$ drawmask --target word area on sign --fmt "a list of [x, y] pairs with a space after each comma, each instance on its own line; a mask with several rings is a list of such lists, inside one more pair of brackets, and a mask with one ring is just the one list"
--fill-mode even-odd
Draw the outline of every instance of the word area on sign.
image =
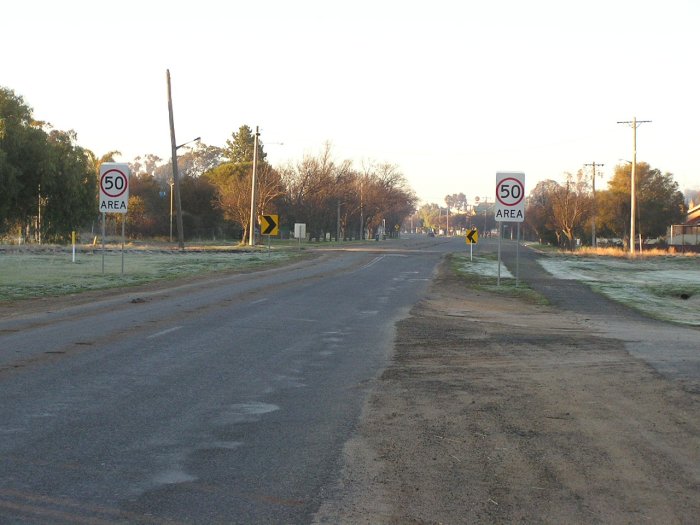
[[106, 212], [123, 211], [127, 210], [127, 203], [123, 200], [102, 200], [100, 203], [100, 212]]
[[498, 209], [495, 216], [496, 220], [503, 219], [518, 219], [522, 220], [524, 217], [523, 213], [521, 209]]

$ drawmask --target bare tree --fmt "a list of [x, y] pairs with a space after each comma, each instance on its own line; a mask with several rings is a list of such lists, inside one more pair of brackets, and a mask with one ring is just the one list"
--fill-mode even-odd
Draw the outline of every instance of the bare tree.
[[340, 234], [344, 237], [346, 232], [359, 228], [361, 233], [367, 227], [371, 232], [386, 221], [387, 229], [394, 229], [401, 224], [404, 218], [412, 213], [416, 198], [397, 166], [389, 163], [376, 164], [372, 162], [363, 162], [361, 171], [354, 170], [350, 161], [337, 162], [332, 159], [330, 143], [326, 145], [317, 157], [307, 156], [300, 162], [286, 167], [282, 172], [286, 193], [284, 200], [284, 210], [289, 221], [306, 223], [311, 236], [321, 238], [328, 233], [335, 234], [340, 221]]
[[566, 173], [566, 180], [564, 185], [559, 185], [552, 194], [552, 210], [555, 227], [567, 238], [570, 248], [573, 249], [574, 243], [575, 231], [583, 226], [590, 210], [591, 198], [588, 189], [588, 180], [580, 169], [575, 176], [570, 173]]
[[[206, 175], [217, 190], [216, 202], [226, 218], [239, 224], [243, 230], [243, 244], [249, 237], [250, 212], [252, 168], [248, 163], [225, 163], [210, 171]], [[279, 172], [263, 162], [258, 168], [256, 175], [256, 208], [261, 214], [275, 212], [275, 200], [284, 194], [284, 190]]]

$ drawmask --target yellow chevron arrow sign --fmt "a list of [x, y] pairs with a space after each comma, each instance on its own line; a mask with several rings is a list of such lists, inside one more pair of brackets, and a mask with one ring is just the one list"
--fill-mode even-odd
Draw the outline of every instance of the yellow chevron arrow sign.
[[261, 234], [266, 235], [272, 235], [276, 236], [279, 235], [279, 219], [278, 215], [259, 215], [259, 221]]

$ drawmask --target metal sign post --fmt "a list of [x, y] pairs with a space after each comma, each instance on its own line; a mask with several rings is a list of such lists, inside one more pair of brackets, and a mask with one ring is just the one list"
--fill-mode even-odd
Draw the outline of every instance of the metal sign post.
[[516, 242], [517, 240], [516, 249], [516, 287], [518, 287], [519, 283], [519, 258], [520, 236], [520, 223], [517, 223], [517, 231]]
[[271, 235], [279, 235], [279, 215], [261, 215], [258, 219], [260, 226], [261, 234], [267, 236], [268, 240], [268, 258], [271, 253]]
[[498, 243], [498, 267], [497, 282], [497, 286], [500, 286], [501, 270], [501, 239], [503, 230], [502, 223], [503, 222], [499, 222]]
[[470, 247], [470, 262], [473, 261], [473, 245], [478, 242], [478, 231], [476, 228], [472, 228], [466, 235], [466, 242]]
[[516, 222], [518, 225], [518, 236], [516, 250], [516, 286], [518, 285], [519, 273], [519, 245], [520, 223], [524, 221], [525, 201], [525, 174], [521, 172], [498, 172], [496, 175], [496, 203], [495, 220], [499, 222], [498, 267], [498, 274], [497, 285], [500, 286], [501, 255], [501, 239], [503, 231], [503, 222]]
[[124, 217], [122, 221], [122, 232], [121, 253], [121, 274], [124, 275], [124, 255], [125, 233], [125, 227], [126, 217]]
[[130, 170], [128, 164], [118, 163], [103, 163], [100, 167], [100, 174], [99, 189], [100, 195], [99, 206], [99, 210], [102, 214], [102, 272], [104, 275], [105, 269], [105, 246], [106, 224], [106, 213], [118, 213], [123, 215], [122, 226], [121, 261], [121, 274], [124, 275], [124, 254], [126, 214], [128, 210], [129, 188], [129, 180]]
[[106, 219], [106, 213], [103, 212], [102, 215], [102, 273], [104, 276], [105, 270], [105, 241]]

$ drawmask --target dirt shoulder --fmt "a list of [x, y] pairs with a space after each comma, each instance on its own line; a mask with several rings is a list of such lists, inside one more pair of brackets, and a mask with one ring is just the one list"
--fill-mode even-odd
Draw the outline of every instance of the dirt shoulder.
[[580, 316], [468, 289], [444, 264], [426, 299], [413, 308], [409, 317], [397, 325], [395, 354], [367, 402], [358, 432], [345, 448], [345, 466], [340, 484], [315, 517], [317, 523], [646, 523], [697, 523], [700, 507], [700, 396], [657, 374], [648, 364], [629, 355], [622, 341], [592, 335]]

